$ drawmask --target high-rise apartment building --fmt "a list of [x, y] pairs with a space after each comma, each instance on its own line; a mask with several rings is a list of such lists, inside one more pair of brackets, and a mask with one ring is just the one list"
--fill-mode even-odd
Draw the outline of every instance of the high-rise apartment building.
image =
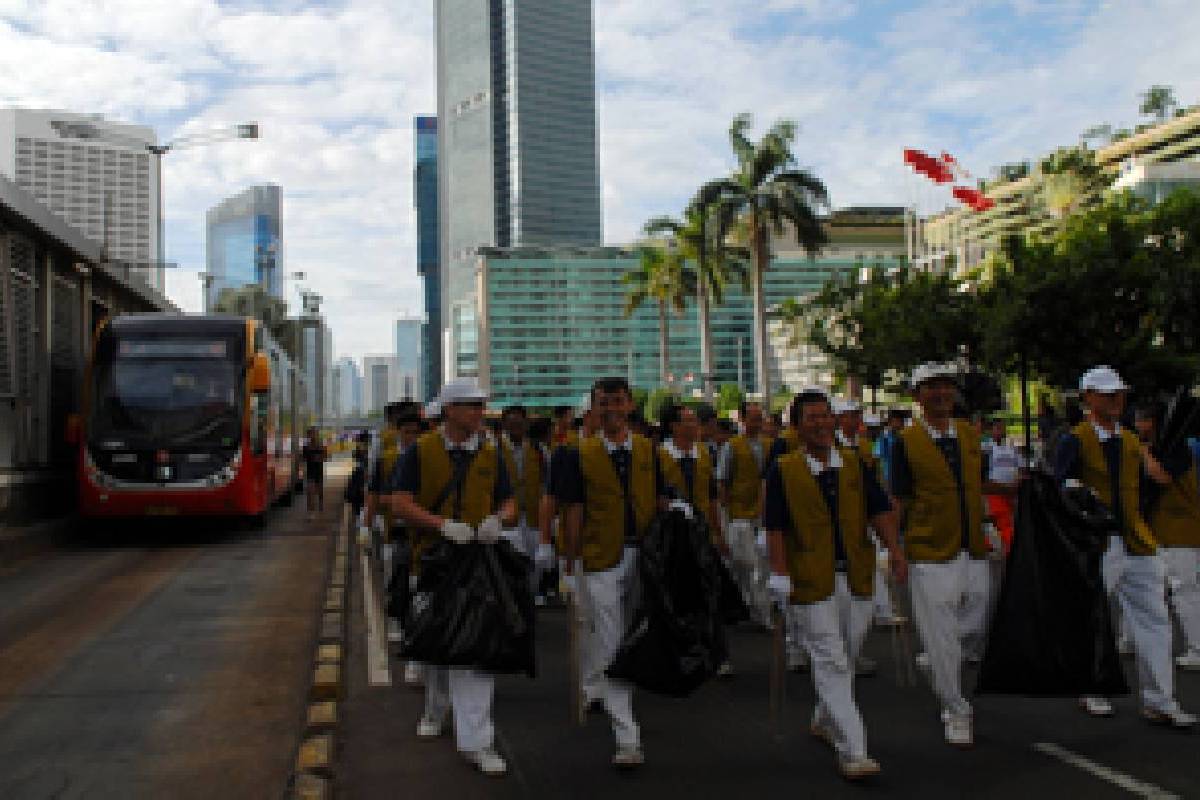
[[395, 353], [401, 374], [418, 376], [417, 384], [408, 396], [422, 401], [425, 397], [425, 391], [421, 378], [423, 374], [423, 318], [415, 316], [404, 316], [395, 321]]
[[422, 399], [427, 399], [441, 384], [442, 329], [440, 261], [438, 221], [437, 116], [417, 116], [414, 121], [415, 141], [414, 200], [417, 225], [417, 269], [423, 279], [425, 317], [421, 331], [421, 375], [424, 391]]
[[206, 217], [207, 227], [206, 250], [207, 274], [206, 309], [212, 307], [221, 291], [256, 284], [276, 298], [283, 298], [281, 221], [282, 215], [281, 189], [278, 185], [268, 184], [251, 187], [222, 201], [208, 211]]
[[334, 389], [332, 417], [340, 419], [357, 416], [362, 412], [363, 405], [362, 390], [362, 379], [355, 361], [349, 357], [341, 357], [333, 364], [333, 381]]
[[419, 373], [402, 369], [398, 359], [391, 355], [368, 355], [363, 358], [363, 413], [368, 414], [380, 414], [388, 403], [404, 399], [416, 399], [419, 387]]
[[158, 203], [155, 158], [148, 149], [157, 144], [157, 136], [151, 127], [108, 121], [101, 115], [58, 111], [0, 108], [0, 172], [33, 196], [36, 200], [91, 240], [104, 245], [109, 259], [131, 265], [136, 273], [154, 288], [163, 289], [163, 271], [158, 264]]
[[442, 326], [446, 333], [448, 361], [442, 368], [447, 377], [479, 374], [479, 328], [486, 320], [476, 319], [475, 250], [481, 246], [513, 247], [531, 245], [598, 246], [602, 239], [601, 206], [596, 125], [594, 30], [592, 0], [438, 0], [436, 5], [439, 143], [438, 159]]

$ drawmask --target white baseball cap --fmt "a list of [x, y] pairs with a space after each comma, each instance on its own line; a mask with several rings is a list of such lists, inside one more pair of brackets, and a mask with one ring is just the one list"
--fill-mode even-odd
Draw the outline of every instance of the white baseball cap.
[[910, 386], [914, 389], [927, 381], [937, 378], [955, 378], [958, 374], [958, 369], [956, 365], [949, 363], [927, 362], [914, 368], [910, 380]]
[[487, 392], [481, 389], [476, 378], [459, 378], [450, 381], [443, 385], [437, 401], [443, 407], [457, 403], [470, 402], [485, 402], [489, 399]]
[[1080, 392], [1093, 391], [1104, 394], [1108, 394], [1126, 390], [1130, 388], [1113, 368], [1106, 365], [1100, 365], [1089, 370], [1080, 378]]
[[881, 425], [882, 421], [880, 415], [873, 412], [865, 412], [863, 418], [864, 423], [869, 427], [877, 427]]
[[425, 418], [431, 420], [440, 417], [441, 413], [441, 405], [436, 399], [426, 404], [424, 408], [424, 414]]
[[832, 410], [835, 415], [860, 411], [861, 407], [860, 403], [853, 399], [841, 398], [837, 398], [832, 401]]

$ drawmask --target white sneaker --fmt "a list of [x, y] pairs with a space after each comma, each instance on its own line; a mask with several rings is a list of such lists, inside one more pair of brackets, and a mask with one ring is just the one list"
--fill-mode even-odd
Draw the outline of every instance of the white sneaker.
[[1189, 729], [1197, 723], [1197, 716], [1187, 713], [1177, 706], [1172, 709], [1164, 711], [1145, 709], [1141, 712], [1144, 719], [1152, 724], [1181, 729]]
[[423, 670], [420, 664], [416, 662], [408, 661], [405, 666], [403, 676], [403, 681], [405, 685], [412, 687], [418, 687], [423, 686], [424, 680]]
[[463, 752], [464, 757], [485, 775], [496, 777], [504, 776], [507, 772], [507, 762], [491, 747], [479, 750]]
[[973, 747], [974, 743], [973, 736], [973, 720], [971, 715], [959, 715], [943, 714], [945, 741], [955, 747], [964, 749]]
[[931, 662], [929, 654], [925, 651], [921, 651], [915, 655], [915, 662], [917, 667], [923, 670], [931, 670]]
[[1200, 650], [1190, 650], [1174, 658], [1176, 666], [1185, 671], [1200, 671]]
[[403, 633], [399, 621], [393, 618], [388, 618], [386, 625], [386, 633], [387, 641], [391, 643], [397, 643], [403, 641]]
[[632, 769], [642, 765], [644, 762], [644, 755], [639, 745], [619, 745], [612, 759], [613, 766], [619, 769]]
[[418, 724], [417, 731], [417, 737], [422, 740], [429, 741], [438, 738], [444, 733], [445, 727], [444, 720], [439, 720], [427, 715], [423, 715]]
[[1084, 696], [1079, 699], [1080, 706], [1088, 715], [1099, 717], [1110, 717], [1114, 715], [1115, 711], [1111, 703], [1107, 698], [1096, 696]]
[[855, 781], [879, 775], [881, 771], [880, 765], [873, 759], [868, 756], [864, 755], [845, 759], [839, 759], [838, 767], [842, 776], [849, 781]]

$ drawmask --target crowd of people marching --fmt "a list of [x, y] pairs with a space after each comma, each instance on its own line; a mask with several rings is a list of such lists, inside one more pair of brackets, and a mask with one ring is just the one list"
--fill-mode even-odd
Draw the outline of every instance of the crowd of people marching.
[[[896, 408], [881, 416], [815, 388], [798, 393], [780, 416], [753, 402], [742, 403], [733, 420], [719, 417], [710, 406], [670, 405], [653, 426], [636, 412], [631, 387], [621, 378], [600, 378], [580, 406], [536, 417], [520, 406], [505, 407], [495, 421], [485, 418], [486, 396], [471, 379], [450, 381], [428, 407], [404, 401], [388, 406], [383, 436], [360, 439], [348, 497], [359, 525], [359, 543], [378, 553], [393, 591], [418, 604], [422, 556], [437, 542], [507, 544], [526, 556], [528, 590], [538, 606], [569, 600], [581, 627], [575, 684], [581, 705], [608, 713], [615, 741], [613, 766], [633, 769], [645, 760], [630, 684], [607, 675], [629, 623], [638, 580], [638, 545], [657, 515], [673, 508], [704, 521], [756, 624], [785, 629], [787, 668], [811, 671], [816, 697], [810, 732], [833, 749], [839, 773], [851, 781], [879, 774], [854, 697], [854, 678], [877, 668], [860, 650], [872, 624], [906, 629], [908, 603], [920, 646], [916, 657], [940, 705], [945, 742], [960, 749], [974, 745], [974, 715], [962, 684], [963, 664], [982, 659], [1007, 553], [1013, 542], [1016, 491], [1033, 460], [1009, 441], [1004, 422], [963, 419], [954, 366], [932, 363], [917, 367], [909, 380], [916, 413]], [[1183, 458], [1157, 458], [1149, 446], [1162, 414], [1139, 408], [1133, 431], [1122, 424], [1128, 387], [1108, 366], [1085, 372], [1078, 388], [1087, 415], [1055, 433], [1040, 464], [1064, 487], [1088, 489], [1118, 520], [1103, 556], [1102, 574], [1125, 645], [1135, 655], [1141, 712], [1148, 722], [1186, 730], [1196, 722], [1175, 700], [1174, 667], [1200, 670], [1200, 488], [1195, 447]], [[459, 751], [484, 774], [504, 775], [508, 764], [496, 748], [492, 719], [493, 675], [480, 668], [407, 662], [404, 682], [425, 687], [425, 708], [415, 730], [420, 739], [439, 738], [451, 723]], [[1114, 713], [1107, 697], [1082, 697], [1081, 710], [1100, 717]], [[1186, 640], [1173, 664], [1170, 601]], [[400, 642], [405, 611], [393, 606], [388, 638]], [[735, 674], [732, 657], [716, 667], [719, 677]]]

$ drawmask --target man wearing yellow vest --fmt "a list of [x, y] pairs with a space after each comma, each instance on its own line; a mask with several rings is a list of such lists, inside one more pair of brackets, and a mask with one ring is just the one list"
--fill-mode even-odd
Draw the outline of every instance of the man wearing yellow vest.
[[[561, 464], [556, 464], [555, 490], [566, 513], [568, 571], [577, 576], [576, 590], [586, 594], [591, 626], [583, 661], [584, 685], [593, 685], [610, 718], [617, 745], [612, 763], [619, 768], [632, 768], [644, 763], [639, 727], [632, 712], [632, 686], [604, 675], [618, 649], [631, 613], [632, 592], [636, 586], [637, 547], [658, 510], [665, 507], [666, 500], [659, 460], [652, 442], [630, 431], [628, 421], [634, 407], [631, 389], [624, 378], [604, 378], [595, 383], [591, 396], [592, 410], [598, 415], [600, 430], [596, 436], [581, 439], [577, 448], [562, 450]], [[582, 564], [573, 563], [577, 555]]]
[[990, 576], [984, 530], [984, 491], [1012, 491], [986, 483], [987, 470], [979, 436], [969, 423], [952, 418], [957, 395], [955, 365], [929, 363], [915, 368], [910, 385], [923, 416], [901, 432], [894, 448], [891, 469], [893, 494], [905, 519], [904, 546], [910, 567], [912, 604], [918, 631], [927, 653], [934, 692], [940, 702], [945, 739], [952, 747], [973, 747], [973, 710], [961, 691], [961, 676], [964, 648], [974, 649], [972, 638], [981, 635], [988, 607]]
[[[1086, 372], [1079, 383], [1088, 417], [1060, 439], [1055, 456], [1055, 477], [1065, 485], [1081, 485], [1091, 490], [1112, 513], [1120, 526], [1120, 533], [1112, 533], [1100, 567], [1107, 592], [1114, 597], [1133, 641], [1140, 686], [1142, 714], [1150, 723], [1186, 729], [1195, 724], [1195, 717], [1183, 711], [1174, 696], [1174, 677], [1170, 653], [1172, 632], [1165, 599], [1166, 573], [1154, 534], [1142, 514], [1143, 482], [1147, 480], [1168, 487], [1173, 478], [1131, 431], [1122, 428], [1119, 421], [1124, 408], [1128, 387], [1113, 368], [1101, 365]], [[1111, 716], [1115, 710], [1105, 697], [1083, 697], [1080, 702], [1084, 711], [1095, 716]]]
[[[1179, 464], [1163, 462], [1172, 479], [1170, 485], [1158, 487], [1157, 497], [1150, 501], [1150, 526], [1162, 551], [1169, 590], [1168, 597], [1183, 634], [1184, 652], [1175, 658], [1175, 664], [1185, 671], [1200, 671], [1200, 489], [1197, 465], [1199, 457], [1197, 442], [1190, 441], [1185, 456]], [[1140, 438], [1147, 443], [1154, 443], [1160, 423], [1160, 415], [1147, 410], [1135, 419]]]
[[766, 591], [766, 581], [769, 576], [769, 569], [760, 556], [757, 543], [761, 513], [761, 494], [764, 469], [772, 441], [763, 434], [764, 414], [761, 403], [743, 402], [738, 409], [742, 432], [729, 440], [722, 449], [717, 463], [716, 476], [720, 487], [722, 503], [728, 514], [729, 521], [724, 534], [730, 551], [734, 575], [746, 596], [749, 606], [757, 612], [764, 623], [769, 622], [769, 598]]
[[879, 765], [868, 756], [863, 722], [853, 696], [853, 664], [871, 623], [873, 576], [877, 561], [875, 546], [868, 533], [868, 523], [877, 528], [895, 556], [891, 562], [898, 581], [904, 580], [906, 564], [898, 548], [896, 528], [890, 502], [875, 476], [853, 448], [840, 448], [834, 445], [834, 418], [825, 392], [809, 390], [797, 395], [789, 413], [802, 438], [803, 449], [780, 457], [767, 473], [764, 497], [764, 525], [768, 531], [773, 572], [769, 583], [782, 604], [790, 605], [799, 619], [800, 636], [810, 658], [817, 701], [810, 728], [813, 735], [834, 747], [842, 775], [851, 781], [879, 774]]
[[545, 605], [545, 599], [538, 594], [543, 568], [537, 559], [540, 540], [540, 512], [544, 478], [542, 454], [538, 447], [527, 438], [528, 414], [526, 409], [519, 405], [510, 405], [503, 410], [501, 418], [502, 431], [501, 442], [506, 468], [513, 486], [518, 508], [517, 528], [520, 545], [519, 549], [531, 559], [530, 590], [534, 594], [537, 605]]
[[[457, 545], [477, 540], [490, 545], [502, 539], [504, 526], [515, 524], [517, 507], [505, 465], [495, 446], [483, 436], [482, 425], [486, 396], [473, 379], [458, 379], [445, 384], [439, 398], [444, 420], [440, 428], [423, 435], [398, 461], [393, 507], [410, 526], [439, 534]], [[475, 669], [427, 667], [425, 709], [417, 730], [418, 737], [429, 741], [443, 734], [449, 713], [453, 713], [457, 748], [485, 775], [505, 775], [508, 765], [495, 749], [491, 708], [494, 689], [493, 675]]]

